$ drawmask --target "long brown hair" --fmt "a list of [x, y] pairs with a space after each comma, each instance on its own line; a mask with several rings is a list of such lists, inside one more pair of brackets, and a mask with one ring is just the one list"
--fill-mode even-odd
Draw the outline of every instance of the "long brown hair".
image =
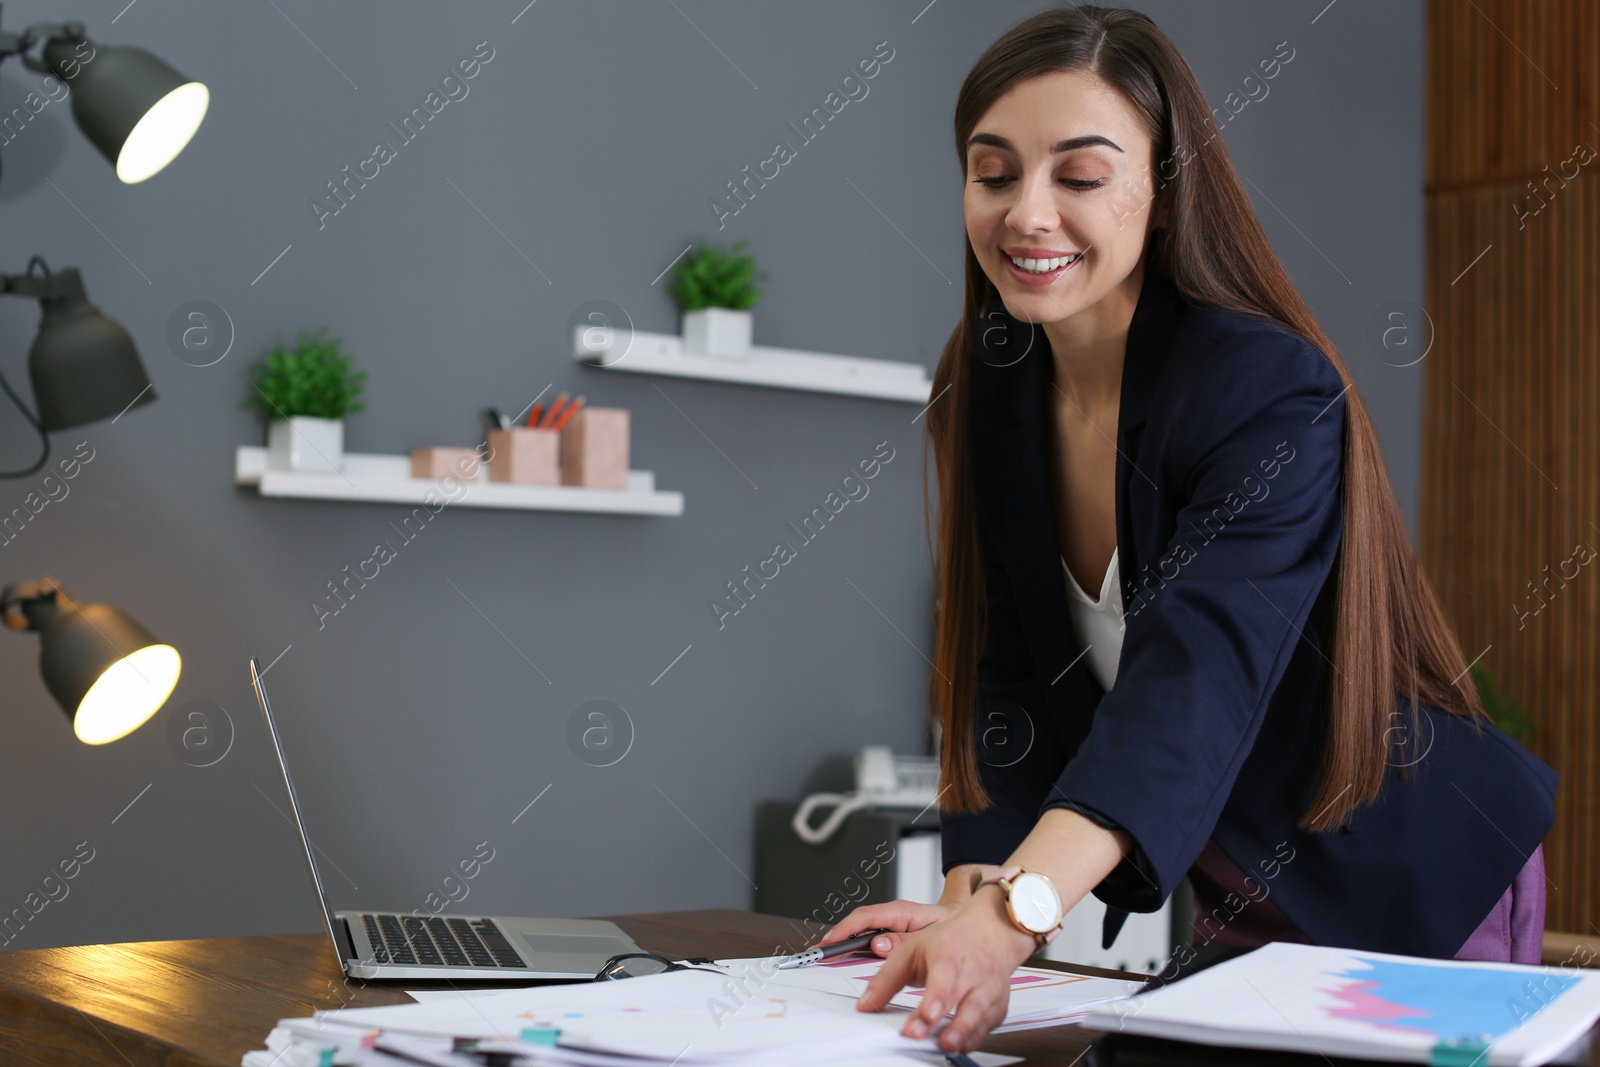
[[[964, 175], [968, 140], [981, 116], [1009, 89], [1028, 78], [1064, 71], [1089, 71], [1119, 91], [1141, 117], [1155, 149], [1155, 194], [1169, 203], [1169, 224], [1152, 232], [1147, 263], [1169, 278], [1186, 299], [1269, 319], [1301, 335], [1323, 352], [1348, 387], [1353, 378], [1273, 253], [1220, 137], [1199, 84], [1179, 52], [1148, 16], [1135, 10], [1072, 6], [1039, 13], [1009, 30], [978, 59], [960, 89], [954, 116], [955, 146]], [[1399, 692], [1409, 699], [1411, 737], [1418, 736], [1418, 702], [1487, 721], [1460, 648], [1415, 556], [1369, 414], [1354, 387], [1344, 393], [1343, 533], [1331, 576], [1336, 600], [1330, 605], [1334, 675], [1328, 691], [1320, 777], [1299, 826], [1307, 830], [1331, 829], [1378, 795], [1389, 759]], [[936, 641], [927, 692], [941, 741], [944, 810], [973, 811], [990, 803], [978, 775], [974, 727], [977, 661], [986, 639], [983, 576], [980, 562], [969, 454], [969, 389], [972, 330], [982, 309], [1000, 306], [998, 294], [967, 241], [963, 319], [948, 341], [934, 377], [925, 443], [934, 453], [938, 484], [937, 548], [928, 511], [925, 516], [936, 569]]]

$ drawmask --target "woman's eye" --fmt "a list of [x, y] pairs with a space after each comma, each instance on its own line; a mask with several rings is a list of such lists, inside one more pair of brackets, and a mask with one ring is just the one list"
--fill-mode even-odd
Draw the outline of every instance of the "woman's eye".
[[[1064, 185], [1077, 190], [1086, 190], [1098, 188], [1105, 184], [1105, 179], [1061, 179]], [[999, 188], [1015, 179], [1008, 176], [998, 177], [977, 177], [973, 182], [991, 188]]]

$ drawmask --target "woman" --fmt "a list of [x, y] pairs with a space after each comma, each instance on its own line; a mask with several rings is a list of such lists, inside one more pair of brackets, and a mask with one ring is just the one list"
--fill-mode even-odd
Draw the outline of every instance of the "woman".
[[888, 958], [857, 1006], [875, 1011], [906, 984], [927, 988], [905, 1034], [923, 1038], [953, 1010], [939, 1042], [946, 1051], [973, 1050], [1004, 1016], [1011, 971], [1051, 937], [1060, 915], [1091, 891], [1107, 903], [1107, 945], [1128, 911], [1156, 911], [1186, 874], [1196, 894], [1195, 940], [1248, 945], [1288, 940], [1430, 956], [1537, 961], [1545, 906], [1541, 843], [1553, 820], [1554, 773], [1486, 721], [1461, 651], [1416, 561], [1370, 420], [1344, 366], [1270, 250], [1188, 65], [1145, 14], [1086, 6], [1049, 10], [1014, 27], [980, 58], [960, 90], [955, 119], [968, 243], [964, 315], [939, 364], [927, 426], [939, 473], [938, 627], [930, 696], [942, 737], [944, 893], [936, 906], [899, 901], [856, 909], [824, 941], [883, 926], [873, 948]]

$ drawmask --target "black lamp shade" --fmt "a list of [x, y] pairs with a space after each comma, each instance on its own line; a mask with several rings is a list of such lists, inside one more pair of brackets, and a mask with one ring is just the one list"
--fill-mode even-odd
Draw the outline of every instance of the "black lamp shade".
[[118, 739], [145, 723], [162, 705], [176, 684], [181, 665], [177, 651], [162, 643], [124, 612], [105, 604], [75, 604], [61, 609], [42, 631], [41, 670], [47, 688], [73, 721], [76, 736], [87, 743], [99, 744]]
[[41, 297], [42, 315], [39, 332], [30, 351], [29, 368], [42, 428], [49, 433], [117, 416], [133, 405], [149, 403], [156, 396], [131, 338], [123, 328], [88, 301], [76, 268], [53, 273], [53, 294]]
[[198, 128], [208, 107], [209, 93], [204, 85], [184, 76], [154, 54], [133, 46], [93, 46], [86, 61], [81, 53], [83, 41], [55, 37], [44, 45], [43, 60], [70, 86], [74, 118], [84, 134], [115, 167], [119, 178], [127, 184], [142, 181], [161, 170], [183, 149]]

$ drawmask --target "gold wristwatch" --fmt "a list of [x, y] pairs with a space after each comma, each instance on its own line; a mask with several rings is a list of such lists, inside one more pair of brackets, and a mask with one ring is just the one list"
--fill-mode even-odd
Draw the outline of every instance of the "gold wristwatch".
[[1008, 917], [1018, 929], [1033, 936], [1041, 949], [1060, 934], [1065, 913], [1059, 893], [1051, 880], [1043, 874], [1026, 870], [1017, 864], [986, 874], [981, 869], [973, 872], [971, 888], [973, 892], [984, 884], [997, 884], [1003, 889]]

